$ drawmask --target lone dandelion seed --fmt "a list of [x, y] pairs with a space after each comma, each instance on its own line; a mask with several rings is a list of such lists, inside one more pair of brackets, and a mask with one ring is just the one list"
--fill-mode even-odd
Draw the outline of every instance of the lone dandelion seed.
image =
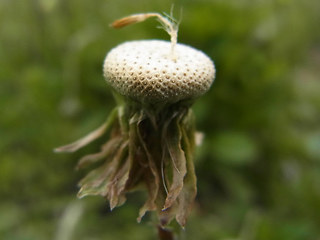
[[171, 37], [171, 41], [153, 40], [146, 40], [125, 42], [114, 48], [107, 54], [103, 67], [103, 71], [106, 81], [113, 89], [117, 105], [103, 125], [83, 138], [71, 144], [55, 149], [56, 152], [73, 152], [98, 138], [108, 134], [109, 138], [102, 146], [100, 152], [81, 157], [76, 168], [82, 168], [100, 161], [100, 166], [88, 173], [80, 182], [80, 190], [78, 194], [80, 198], [89, 195], [100, 195], [107, 199], [112, 209], [123, 204], [126, 200], [126, 193], [137, 190], [143, 187], [148, 192], [148, 196], [138, 215], [139, 223], [147, 211], [156, 211], [160, 224], [164, 226], [170, 223], [173, 218], [184, 227], [197, 191], [193, 160], [193, 155], [195, 144], [195, 131], [193, 114], [190, 108], [196, 98], [204, 94], [210, 88], [215, 76], [215, 70], [213, 62], [204, 53], [189, 46], [177, 43], [178, 24], [174, 19], [155, 13], [136, 14], [116, 21], [111, 25], [116, 28], [143, 21], [151, 17], [156, 17]]

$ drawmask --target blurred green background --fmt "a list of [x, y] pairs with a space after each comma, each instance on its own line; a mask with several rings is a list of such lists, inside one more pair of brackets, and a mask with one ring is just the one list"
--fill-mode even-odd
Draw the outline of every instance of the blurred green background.
[[157, 38], [169, 39], [165, 32], [156, 28], [157, 23], [153, 20], [120, 30], [114, 30], [108, 27], [113, 20], [134, 13], [153, 11], [169, 13], [171, 5], [175, 3], [175, 16], [179, 17], [181, 7], [183, 16], [179, 31], [179, 41], [202, 50], [214, 60], [217, 70], [217, 77], [210, 91], [194, 105], [198, 129], [206, 134], [203, 145], [198, 148], [195, 162], [198, 179], [198, 196], [186, 229], [181, 234], [182, 239], [247, 240], [320, 240], [320, 30], [320, 0], [187, 0], [174, 2], [167, 0], [116, 0], [0, 0], [0, 239], [17, 240], [53, 239], [58, 240], [79, 239], [83, 240], [116, 239], [155, 239], [156, 233], [152, 222], [148, 216], [139, 225], [135, 220], [143, 200], [140, 194], [132, 194], [125, 205], [110, 212], [107, 203], [101, 197], [90, 197], [80, 200], [76, 200], [77, 182], [87, 171], [75, 172], [74, 167], [80, 155], [99, 150], [99, 141], [75, 154], [53, 154], [53, 148], [76, 140], [101, 124], [115, 104], [102, 76], [102, 63], [105, 55], [114, 46], [128, 40]]

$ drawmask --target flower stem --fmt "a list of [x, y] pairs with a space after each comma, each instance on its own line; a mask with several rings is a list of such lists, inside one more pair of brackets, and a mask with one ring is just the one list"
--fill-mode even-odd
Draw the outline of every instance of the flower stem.
[[159, 240], [173, 240], [174, 238], [173, 232], [171, 230], [167, 229], [164, 228], [159, 225], [158, 226], [158, 234]]

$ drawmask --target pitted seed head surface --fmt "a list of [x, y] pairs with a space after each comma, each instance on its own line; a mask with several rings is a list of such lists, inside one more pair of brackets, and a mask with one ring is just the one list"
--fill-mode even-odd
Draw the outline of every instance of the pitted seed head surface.
[[191, 99], [198, 97], [203, 94], [210, 88], [215, 76], [215, 70], [213, 62], [204, 53], [189, 46], [181, 44], [175, 45], [175, 61], [170, 54], [171, 48], [171, 43], [167, 41], [156, 40], [129, 41], [119, 45], [111, 50], [107, 55], [105, 59], [103, 68], [105, 80], [118, 92], [128, 97], [144, 103], [155, 103], [159, 102], [172, 103], [182, 100]]

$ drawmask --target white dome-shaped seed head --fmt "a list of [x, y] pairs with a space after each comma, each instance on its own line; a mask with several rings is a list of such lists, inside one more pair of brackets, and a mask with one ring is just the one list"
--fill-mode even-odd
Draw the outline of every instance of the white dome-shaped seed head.
[[215, 76], [215, 70], [213, 62], [202, 52], [191, 47], [181, 44], [175, 45], [175, 59], [170, 55], [171, 43], [166, 41], [156, 40], [143, 40], [137, 41], [126, 42], [112, 49], [106, 56], [103, 69], [106, 80], [116, 91], [123, 95], [143, 103], [155, 103], [159, 102], [168, 103], [173, 103], [182, 100], [192, 99], [198, 97], [203, 94], [210, 88]]

